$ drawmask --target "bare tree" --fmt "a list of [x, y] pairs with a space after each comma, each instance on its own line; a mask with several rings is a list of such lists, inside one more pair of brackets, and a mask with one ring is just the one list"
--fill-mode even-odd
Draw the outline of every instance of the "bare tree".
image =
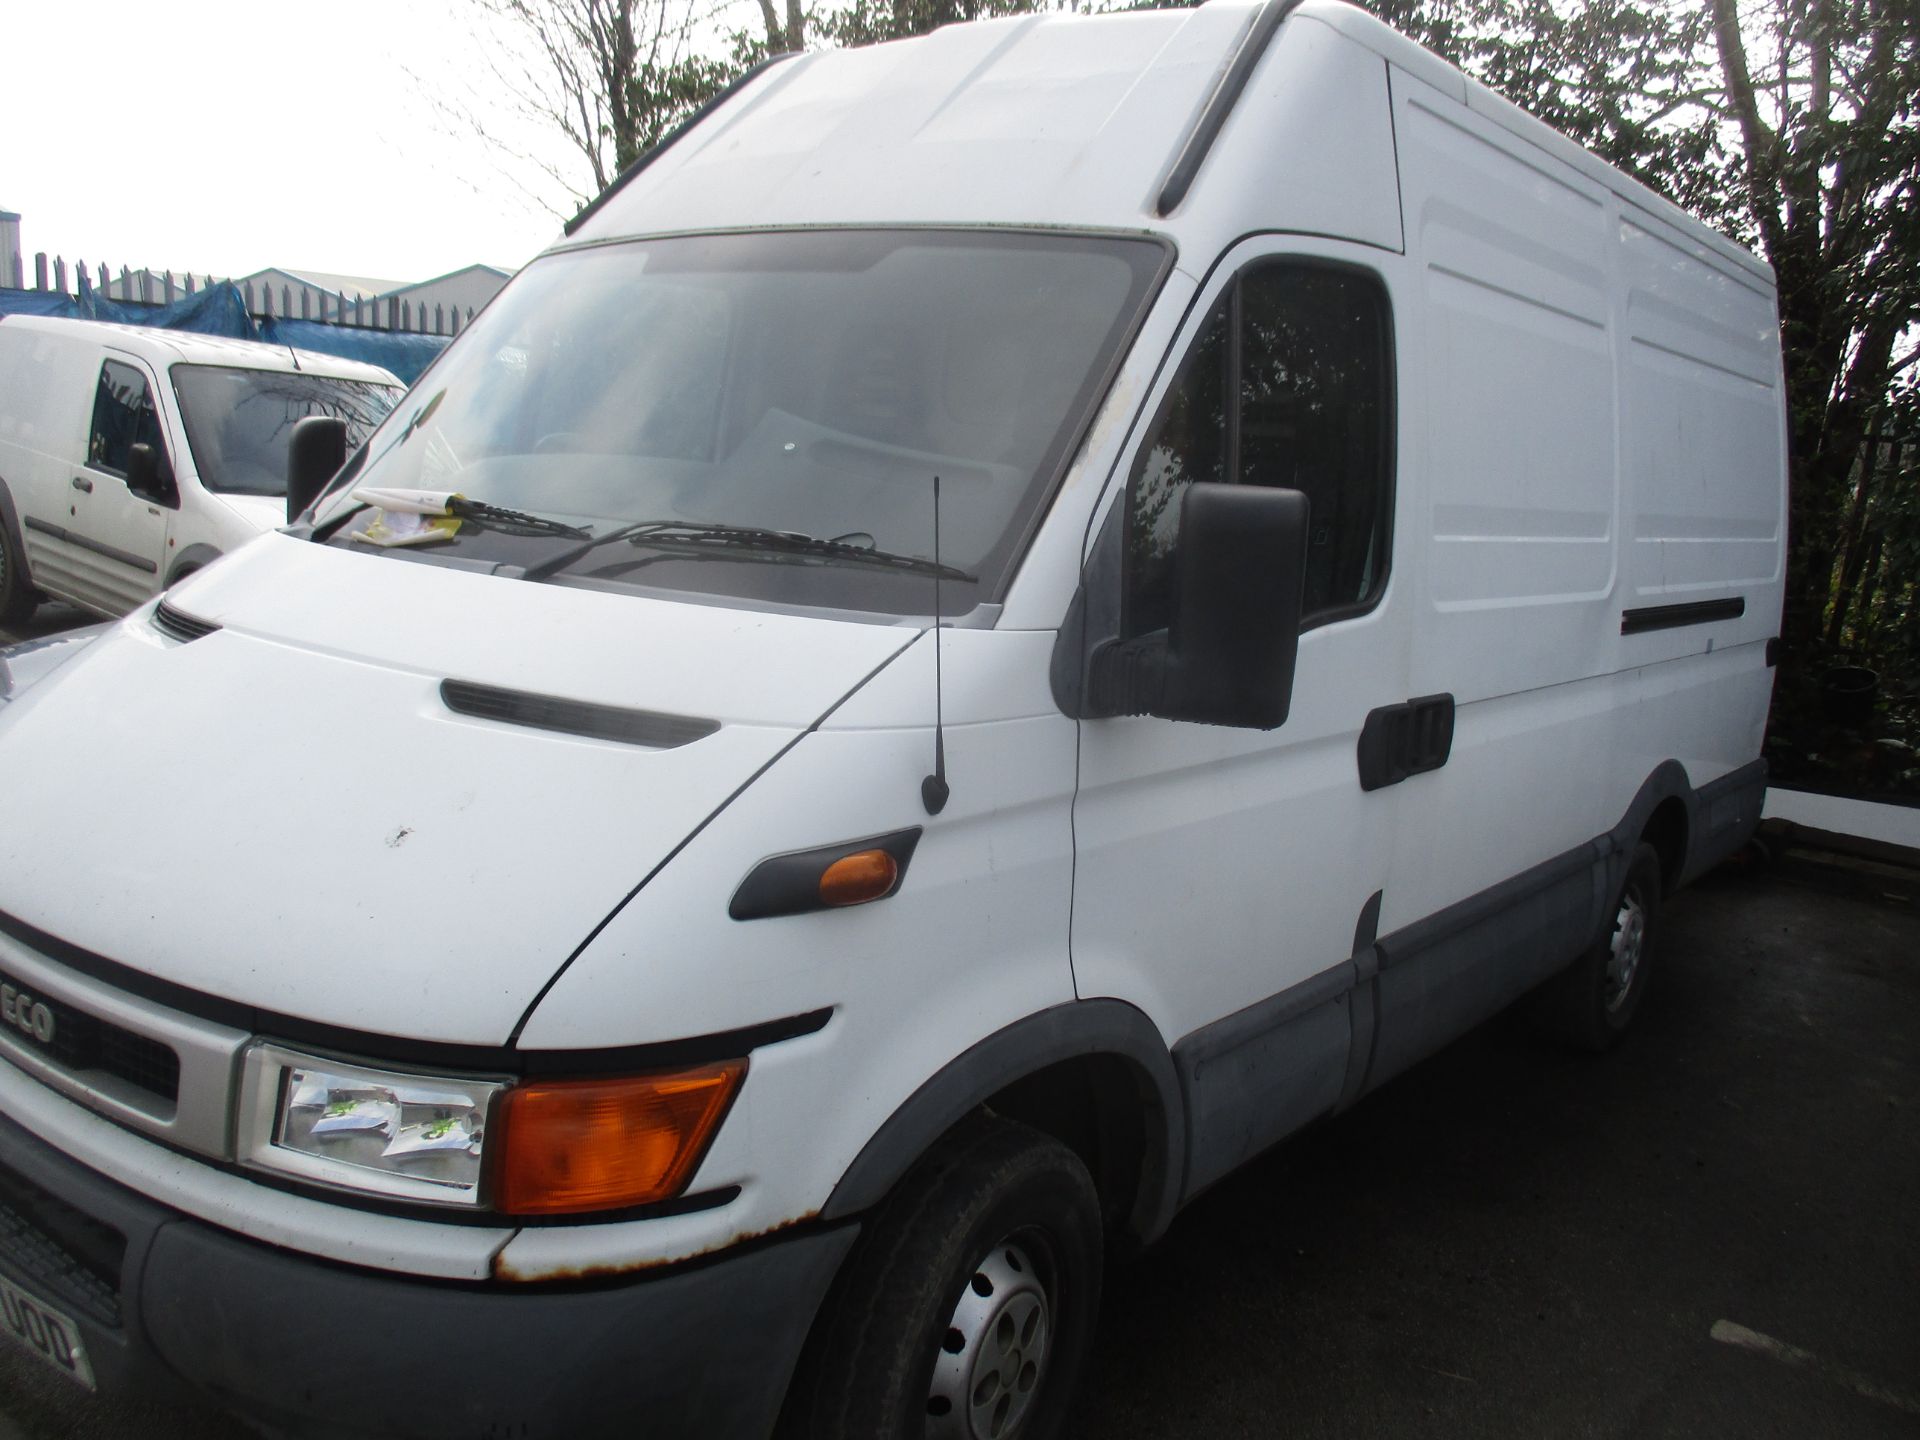
[[[431, 101], [453, 126], [486, 142], [510, 179], [543, 208], [564, 219], [592, 199], [737, 71], [739, 63], [703, 54], [699, 43], [725, 0], [469, 0], [487, 72], [456, 95], [440, 90]], [[539, 153], [516, 128], [563, 139], [565, 160]]]
[[775, 0], [758, 0], [764, 24], [766, 40], [766, 52], [773, 55], [804, 50], [806, 45], [806, 25], [801, 0], [784, 0], [784, 22], [776, 7]]

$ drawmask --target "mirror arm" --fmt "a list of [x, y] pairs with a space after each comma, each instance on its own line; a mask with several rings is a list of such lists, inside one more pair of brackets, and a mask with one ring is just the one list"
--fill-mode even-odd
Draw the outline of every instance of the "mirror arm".
[[1095, 646], [1088, 660], [1087, 719], [1160, 713], [1165, 707], [1170, 656], [1165, 630], [1130, 640], [1108, 639]]

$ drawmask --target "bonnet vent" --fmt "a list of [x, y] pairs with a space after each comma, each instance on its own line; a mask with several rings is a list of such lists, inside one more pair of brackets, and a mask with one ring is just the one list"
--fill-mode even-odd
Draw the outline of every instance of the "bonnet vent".
[[447, 679], [440, 686], [442, 699], [449, 709], [464, 715], [540, 729], [655, 748], [675, 748], [703, 738], [721, 728], [715, 720], [582, 702]]
[[220, 629], [220, 625], [191, 616], [163, 601], [153, 613], [152, 620], [155, 627], [168, 636], [183, 643], [190, 642], [204, 637]]

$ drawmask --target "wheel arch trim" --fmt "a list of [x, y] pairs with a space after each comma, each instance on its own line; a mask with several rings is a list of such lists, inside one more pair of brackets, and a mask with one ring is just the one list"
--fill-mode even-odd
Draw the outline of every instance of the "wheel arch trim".
[[1144, 1244], [1162, 1234], [1178, 1209], [1185, 1157], [1185, 1108], [1171, 1056], [1160, 1032], [1142, 1011], [1117, 999], [1096, 999], [1064, 1003], [1030, 1015], [977, 1042], [926, 1080], [875, 1132], [843, 1174], [819, 1214], [827, 1221], [852, 1216], [878, 1203], [917, 1160], [958, 1123], [1008, 1086], [1062, 1062], [1106, 1056], [1124, 1062], [1138, 1084], [1143, 1147], [1139, 1186], [1130, 1209], [1129, 1230]]

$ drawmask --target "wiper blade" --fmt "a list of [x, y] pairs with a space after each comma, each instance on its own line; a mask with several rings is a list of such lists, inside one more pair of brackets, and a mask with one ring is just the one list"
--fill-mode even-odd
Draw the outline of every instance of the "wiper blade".
[[589, 532], [579, 527], [536, 514], [513, 510], [450, 492], [362, 487], [352, 493], [361, 505], [328, 524], [327, 533], [331, 534], [350, 516], [371, 507], [393, 514], [449, 518], [472, 523], [476, 528], [522, 536], [548, 536], [576, 540], [587, 540]]
[[447, 513], [464, 521], [471, 521], [480, 527], [511, 535], [532, 536], [554, 536], [578, 540], [588, 539], [589, 532], [579, 527], [538, 515], [459, 497], [451, 497], [447, 504]]
[[622, 541], [668, 550], [739, 549], [798, 556], [816, 557], [976, 583], [977, 575], [921, 557], [862, 546], [843, 539], [817, 537], [798, 532], [704, 522], [644, 521], [619, 527], [527, 569], [523, 578], [541, 582], [564, 570], [594, 550]]

